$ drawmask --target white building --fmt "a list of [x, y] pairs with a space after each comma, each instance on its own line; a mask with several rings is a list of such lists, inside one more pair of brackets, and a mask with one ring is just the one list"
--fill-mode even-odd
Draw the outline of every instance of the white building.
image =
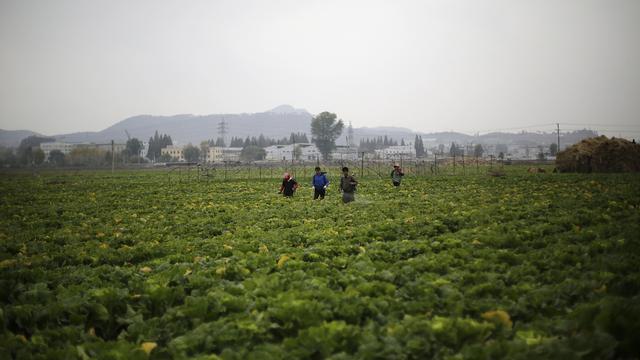
[[331, 160], [337, 160], [354, 161], [358, 160], [358, 151], [356, 147], [351, 147], [344, 145], [337, 145], [333, 152], [331, 154]]
[[240, 161], [240, 156], [242, 151], [242, 147], [227, 147], [222, 149], [222, 151], [223, 161], [227, 161], [234, 162]]
[[[94, 146], [100, 150], [108, 152], [111, 152], [112, 148], [111, 143], [106, 143], [102, 144], [82, 144], [78, 146], [84, 146], [89, 147]], [[120, 153], [126, 149], [126, 144], [124, 143], [114, 143], [113, 148], [115, 154]], [[145, 149], [141, 149], [142, 152]]]
[[384, 149], [375, 150], [376, 157], [387, 160], [412, 159], [416, 157], [416, 153], [415, 148], [413, 144], [406, 144], [408, 145], [391, 146]]
[[[305, 161], [315, 161], [322, 156], [315, 145], [311, 143], [296, 143], [298, 144], [286, 145], [274, 145], [265, 148], [266, 155], [265, 159], [269, 161], [289, 161], [293, 159]], [[297, 151], [297, 155], [293, 153]]]
[[161, 149], [161, 156], [168, 155], [174, 160], [181, 161], [185, 161], [183, 147], [174, 145], [170, 145], [166, 147]]
[[208, 150], [206, 154], [205, 162], [214, 163], [220, 162], [224, 161], [223, 150], [223, 148], [213, 146], [208, 148]]
[[51, 151], [57, 150], [61, 152], [66, 156], [72, 151], [76, 144], [67, 143], [63, 142], [47, 142], [40, 144], [40, 149], [44, 152], [45, 156], [45, 161], [49, 161], [49, 156]]

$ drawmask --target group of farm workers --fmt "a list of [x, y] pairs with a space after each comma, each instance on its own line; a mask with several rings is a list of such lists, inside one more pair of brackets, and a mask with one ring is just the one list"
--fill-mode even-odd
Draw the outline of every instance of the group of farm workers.
[[[357, 188], [358, 182], [350, 173], [348, 167], [343, 167], [340, 182], [339, 189], [342, 193], [342, 199], [343, 203], [348, 203], [355, 200], [355, 193]], [[326, 191], [330, 183], [326, 175], [326, 172], [322, 172], [320, 167], [315, 167], [315, 173], [312, 178], [311, 182], [314, 192], [313, 199], [325, 199]], [[298, 187], [298, 183], [289, 173], [285, 173], [283, 179], [279, 192], [286, 197], [292, 197], [295, 193]], [[404, 173], [398, 164], [394, 164], [390, 177], [394, 186], [399, 188]]]

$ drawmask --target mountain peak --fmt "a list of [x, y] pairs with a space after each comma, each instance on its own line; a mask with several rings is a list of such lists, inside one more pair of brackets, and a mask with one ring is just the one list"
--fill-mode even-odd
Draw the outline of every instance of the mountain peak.
[[298, 113], [309, 113], [304, 109], [297, 109], [292, 106], [287, 104], [283, 104], [283, 105], [278, 106], [267, 112], [283, 114]]

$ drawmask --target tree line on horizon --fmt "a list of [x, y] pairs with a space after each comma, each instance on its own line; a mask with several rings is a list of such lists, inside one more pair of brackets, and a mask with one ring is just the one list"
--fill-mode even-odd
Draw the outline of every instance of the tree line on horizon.
[[[287, 145], [303, 143], [314, 143], [325, 160], [329, 159], [331, 153], [336, 147], [336, 141], [344, 131], [344, 122], [333, 113], [323, 111], [311, 120], [311, 139], [303, 132], [291, 133], [289, 137], [275, 138], [266, 137], [262, 133], [258, 136], [232, 137], [229, 144], [230, 147], [242, 148], [241, 160], [246, 161], [264, 160], [266, 154], [264, 148], [274, 145]], [[131, 138], [126, 143], [124, 151], [116, 154], [88, 146], [74, 148], [68, 155], [54, 149], [49, 155], [49, 162], [54, 165], [81, 165], [100, 166], [110, 164], [114, 159], [117, 163], [146, 162], [144, 158], [139, 155], [143, 147], [143, 142], [136, 138]], [[0, 147], [0, 166], [40, 165], [46, 160], [44, 152], [39, 147], [41, 143], [57, 141], [54, 137], [30, 136], [22, 140], [16, 149]], [[174, 144], [169, 134], [159, 134], [157, 130], [149, 140], [149, 146], [145, 157], [153, 161], [171, 161], [170, 155], [162, 155], [162, 149]], [[368, 138], [360, 138], [357, 152], [371, 152], [393, 146], [406, 146], [405, 139], [398, 141], [386, 135]], [[189, 144], [184, 147], [184, 156], [190, 161], [199, 161], [207, 148], [214, 146], [227, 147], [222, 136], [215, 140], [211, 139], [202, 142], [199, 147]], [[472, 156], [480, 157], [486, 152], [481, 144], [476, 144], [469, 148], [452, 142], [448, 150], [448, 156]], [[427, 155], [421, 135], [415, 135], [413, 145], [417, 158]], [[556, 144], [552, 144], [547, 152], [539, 146], [538, 159], [544, 159], [545, 154], [555, 155], [558, 150]], [[507, 152], [507, 145], [497, 143], [496, 148], [503, 158]], [[353, 144], [353, 130], [349, 125], [347, 143]], [[444, 155], [445, 145], [441, 144], [433, 152]]]

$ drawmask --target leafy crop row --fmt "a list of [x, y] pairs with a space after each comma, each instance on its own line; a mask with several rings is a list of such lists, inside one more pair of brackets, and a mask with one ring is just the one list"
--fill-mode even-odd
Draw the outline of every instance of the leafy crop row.
[[0, 176], [0, 358], [106, 358], [110, 359], [213, 358], [235, 359], [324, 358], [422, 359], [427, 358], [555, 358], [559, 359], [639, 357], [640, 320], [640, 179], [635, 175], [525, 175], [524, 171], [502, 178], [475, 176], [458, 177], [408, 178], [398, 190], [385, 181], [362, 179], [355, 203], [343, 205], [335, 188], [330, 188], [326, 200], [313, 202], [308, 189], [301, 189], [292, 200], [277, 195], [274, 181], [171, 182], [158, 173], [50, 173], [37, 178], [17, 174]]

